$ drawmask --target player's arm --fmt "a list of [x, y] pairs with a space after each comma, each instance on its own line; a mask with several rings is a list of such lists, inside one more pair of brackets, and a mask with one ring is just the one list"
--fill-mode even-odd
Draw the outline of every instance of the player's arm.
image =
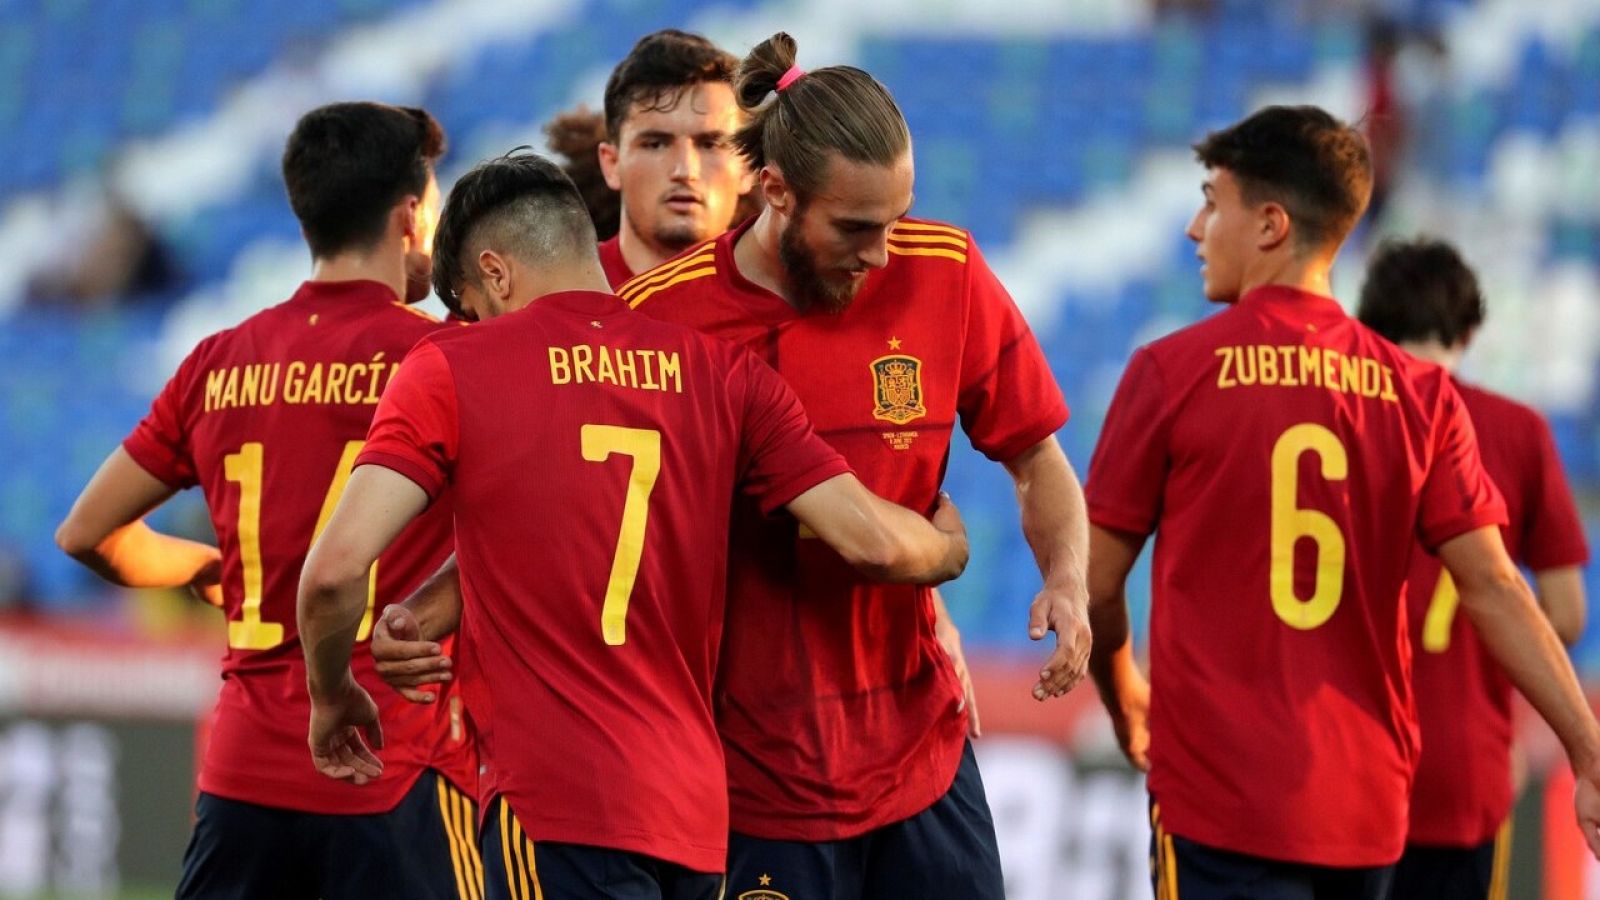
[[964, 710], [968, 718], [967, 736], [975, 738], [981, 736], [981, 730], [974, 685], [964, 654], [960, 633], [950, 614], [940, 591], [934, 588], [930, 593], [935, 616], [934, 628], [936, 638], [950, 660], [963, 689], [963, 701], [959, 711]]
[[1043, 586], [1029, 608], [1029, 637], [1040, 641], [1049, 630], [1057, 634], [1057, 646], [1045, 664], [1032, 693], [1039, 700], [1067, 693], [1083, 678], [1091, 647], [1086, 568], [1089, 551], [1088, 524], [1083, 491], [1076, 474], [1053, 435], [1003, 463], [1015, 484], [1021, 515], [1022, 529], [1043, 578]]
[[365, 608], [370, 566], [406, 525], [426, 508], [429, 497], [419, 485], [398, 472], [376, 465], [357, 465], [328, 524], [307, 557], [299, 585], [297, 621], [306, 660], [308, 688], [312, 702], [309, 743], [315, 764], [326, 776], [363, 782], [380, 774], [382, 766], [356, 732], [364, 731], [375, 749], [383, 746], [375, 703], [356, 682], [350, 668], [351, 653]]
[[1539, 603], [1559, 638], [1568, 647], [1575, 645], [1582, 635], [1586, 624], [1586, 595], [1581, 567], [1575, 565], [1549, 568], [1533, 572]]
[[452, 679], [452, 662], [437, 642], [458, 629], [462, 605], [462, 596], [456, 558], [453, 553], [439, 570], [402, 603], [387, 607], [373, 631], [371, 649], [379, 676], [409, 701], [421, 703], [433, 703], [437, 694], [420, 688], [426, 685], [446, 682]]
[[967, 535], [955, 506], [946, 494], [941, 493], [931, 521], [911, 510], [882, 499], [866, 488], [853, 474], [834, 475], [798, 495], [785, 506], [790, 512], [854, 567], [876, 581], [907, 583], [938, 583], [955, 578], [964, 570], [968, 555]]
[[62, 550], [112, 583], [132, 587], [192, 587], [209, 601], [220, 606], [221, 557], [216, 547], [157, 532], [144, 523], [143, 517], [173, 495], [174, 490], [143, 468], [120, 446], [109, 455], [81, 493], [56, 531], [55, 540]]
[[1089, 612], [1094, 639], [1088, 667], [1101, 699], [1112, 721], [1121, 749], [1136, 768], [1147, 772], [1149, 685], [1134, 659], [1131, 637], [1131, 626], [1126, 597], [1127, 578], [1143, 546], [1143, 536], [1090, 525], [1088, 580]]
[[1484, 643], [1512, 681], [1556, 733], [1565, 748], [1578, 782], [1576, 805], [1579, 822], [1590, 850], [1600, 857], [1600, 730], [1557, 634], [1539, 610], [1532, 593], [1504, 549], [1499, 529], [1488, 525], [1443, 542], [1437, 552], [1457, 586], [1461, 604]]

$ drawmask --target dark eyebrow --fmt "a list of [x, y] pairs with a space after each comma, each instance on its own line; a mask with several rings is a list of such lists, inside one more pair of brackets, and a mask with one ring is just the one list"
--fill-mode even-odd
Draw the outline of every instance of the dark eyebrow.
[[654, 139], [671, 139], [676, 136], [670, 132], [659, 130], [649, 130], [640, 132], [635, 135], [635, 140]]
[[909, 205], [903, 212], [895, 216], [887, 223], [865, 219], [846, 218], [833, 220], [834, 226], [842, 228], [854, 228], [865, 229], [884, 228], [902, 219], [909, 214], [911, 208]]

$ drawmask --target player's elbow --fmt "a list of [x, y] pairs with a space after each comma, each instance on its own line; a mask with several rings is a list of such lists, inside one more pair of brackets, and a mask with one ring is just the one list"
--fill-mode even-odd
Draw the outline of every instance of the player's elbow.
[[1536, 606], [1532, 593], [1519, 572], [1508, 562], [1503, 565], [1486, 565], [1464, 572], [1451, 571], [1452, 577], [1456, 584], [1462, 609], [1473, 619], [1523, 604], [1531, 608]]
[[61, 522], [55, 533], [55, 542], [62, 551], [74, 559], [85, 564], [93, 566], [104, 561], [101, 546], [107, 536], [88, 526], [76, 515], [69, 514], [67, 518]]
[[893, 581], [905, 564], [904, 549], [885, 525], [877, 523], [860, 536], [839, 549], [844, 559], [859, 572], [874, 581]]
[[349, 555], [337, 552], [336, 548], [325, 547], [320, 541], [308, 557], [302, 570], [298, 595], [299, 610], [302, 616], [309, 613], [314, 615], [336, 602], [342, 591], [352, 584], [367, 577], [369, 565], [358, 565], [358, 561]]

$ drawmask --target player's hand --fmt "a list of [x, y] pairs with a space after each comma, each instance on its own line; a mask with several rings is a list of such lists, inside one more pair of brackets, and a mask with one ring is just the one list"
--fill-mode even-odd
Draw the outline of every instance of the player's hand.
[[1590, 772], [1577, 774], [1574, 803], [1578, 824], [1591, 853], [1600, 860], [1600, 775]]
[[1135, 671], [1124, 676], [1124, 680], [1117, 685], [1117, 697], [1115, 701], [1107, 700], [1106, 706], [1120, 749], [1131, 764], [1141, 772], [1149, 772], [1148, 750], [1150, 741], [1148, 722], [1150, 695], [1149, 683], [1142, 674]]
[[403, 605], [393, 604], [386, 607], [373, 630], [371, 648], [378, 676], [408, 700], [418, 703], [434, 703], [437, 695], [434, 691], [421, 689], [422, 686], [447, 682], [452, 679], [452, 660], [442, 653], [441, 644], [422, 640], [419, 625], [413, 613]]
[[930, 520], [932, 525], [951, 539], [951, 550], [946, 560], [947, 569], [940, 581], [952, 580], [960, 575], [967, 564], [969, 552], [968, 539], [964, 523], [957, 507], [948, 493], [940, 491]]
[[221, 585], [222, 560], [219, 549], [205, 566], [201, 567], [189, 581], [187, 587], [191, 595], [200, 601], [219, 608], [224, 604]]
[[383, 764], [372, 751], [384, 746], [377, 705], [347, 670], [344, 682], [329, 695], [320, 698], [313, 693], [308, 742], [315, 767], [325, 776], [362, 785], [382, 774]]
[[969, 669], [965, 660], [959, 630], [946, 618], [941, 618], [936, 621], [935, 630], [936, 636], [944, 651], [951, 661], [962, 687], [964, 696], [961, 708], [965, 710], [968, 718], [967, 735], [973, 739], [982, 736], [974, 686]]
[[1068, 589], [1046, 585], [1036, 596], [1030, 608], [1029, 635], [1032, 640], [1042, 640], [1047, 631], [1056, 633], [1056, 648], [1041, 670], [1039, 680], [1033, 688], [1033, 697], [1041, 701], [1068, 693], [1084, 678], [1091, 649], [1091, 632], [1087, 610], [1087, 590], [1081, 582]]

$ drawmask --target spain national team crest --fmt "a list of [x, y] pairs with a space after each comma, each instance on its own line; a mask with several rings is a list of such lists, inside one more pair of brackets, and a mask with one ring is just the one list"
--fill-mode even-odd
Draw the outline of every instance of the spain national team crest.
[[894, 354], [876, 358], [871, 364], [874, 381], [875, 407], [873, 414], [874, 418], [902, 425], [926, 415], [921, 377], [921, 361], [915, 357], [903, 354]]

